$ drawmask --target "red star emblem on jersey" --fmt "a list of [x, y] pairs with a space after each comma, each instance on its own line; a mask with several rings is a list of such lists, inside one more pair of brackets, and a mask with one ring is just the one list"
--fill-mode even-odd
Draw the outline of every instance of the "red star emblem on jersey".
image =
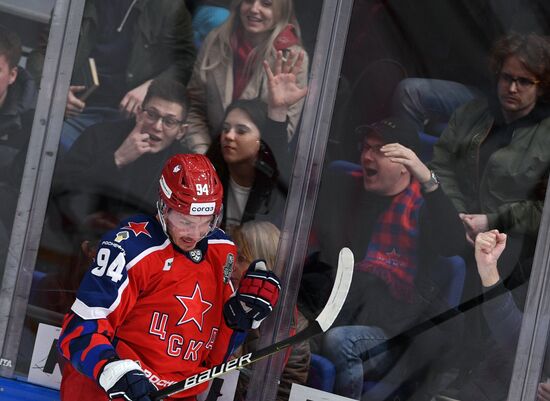
[[197, 282], [192, 296], [180, 296], [176, 295], [176, 297], [181, 303], [185, 309], [184, 313], [177, 324], [178, 326], [188, 322], [194, 322], [201, 332], [204, 320], [204, 316], [212, 307], [212, 303], [203, 300], [201, 288]]
[[140, 234], [144, 234], [150, 237], [152, 237], [146, 228], [148, 224], [148, 222], [128, 222], [127, 226], [123, 227], [123, 229], [127, 229], [132, 231], [133, 232], [136, 237]]

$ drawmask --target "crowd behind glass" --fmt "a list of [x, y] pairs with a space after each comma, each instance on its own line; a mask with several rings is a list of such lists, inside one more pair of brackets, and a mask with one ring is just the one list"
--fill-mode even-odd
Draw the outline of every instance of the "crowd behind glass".
[[[319, 388], [353, 399], [384, 400], [391, 394], [414, 400], [506, 400], [550, 168], [550, 42], [545, 36], [549, 27], [536, 16], [549, 13], [541, 2], [530, 2], [518, 10], [509, 5], [463, 1], [457, 9], [425, 0], [412, 9], [408, 1], [355, 1], [322, 178], [291, 334], [301, 330], [321, 311], [332, 287], [339, 248], [350, 247], [355, 255], [355, 275], [347, 302], [332, 330], [292, 349], [287, 356], [277, 399], [287, 399], [292, 382]], [[100, 237], [128, 215], [157, 213], [159, 173], [167, 159], [178, 153], [205, 153], [216, 169], [224, 188], [222, 228], [234, 239], [240, 253], [231, 279], [237, 284], [248, 263], [260, 257], [274, 264], [308, 82], [317, 25], [308, 14], [319, 15], [322, 4], [312, 1], [273, 0], [197, 1], [169, 0], [88, 0], [85, 6], [52, 185], [29, 303], [62, 316], [71, 308], [81, 278], [94, 259]], [[0, 183], [3, 208], [0, 218], [0, 256], [4, 265], [32, 124], [46, 44], [38, 45], [21, 59], [21, 43], [15, 30], [0, 26]], [[38, 320], [26, 318], [17, 370], [26, 373]], [[311, 373], [320, 363], [336, 367], [330, 386]], [[235, 399], [244, 399], [251, 371], [242, 371]], [[252, 330], [240, 353], [254, 348], [261, 331]], [[538, 392], [540, 400], [550, 400], [550, 387], [542, 376]], [[90, 91], [90, 59], [94, 59], [99, 85]], [[475, 306], [460, 313], [447, 313], [472, 298]], [[443, 314], [449, 317], [425, 327], [432, 317]], [[419, 29], [425, 23], [433, 23], [432, 34]]]

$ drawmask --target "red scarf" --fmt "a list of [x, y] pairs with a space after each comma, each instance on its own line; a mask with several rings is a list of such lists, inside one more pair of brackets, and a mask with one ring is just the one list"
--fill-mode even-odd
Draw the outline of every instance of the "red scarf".
[[419, 230], [419, 212], [423, 202], [419, 183], [415, 180], [402, 192], [394, 197], [391, 204], [379, 217], [373, 232], [367, 251], [365, 259], [356, 265], [356, 269], [376, 275], [388, 285], [391, 295], [397, 299], [407, 302], [412, 302], [414, 291], [414, 279], [417, 269], [417, 258]]
[[[252, 74], [252, 68], [245, 68], [248, 66], [253, 66], [255, 54], [255, 48], [244, 36], [243, 29], [239, 26], [235, 31], [231, 39], [231, 45], [234, 57], [233, 66], [233, 92], [232, 99], [235, 100], [240, 98], [249, 81]], [[293, 25], [289, 24], [281, 32], [274, 41], [274, 48], [277, 50], [283, 50], [299, 43], [299, 41]]]

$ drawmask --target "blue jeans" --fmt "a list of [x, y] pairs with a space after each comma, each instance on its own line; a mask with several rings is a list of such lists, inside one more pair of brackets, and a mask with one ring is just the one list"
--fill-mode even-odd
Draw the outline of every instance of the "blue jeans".
[[62, 127], [60, 142], [60, 150], [61, 154], [69, 150], [70, 148], [83, 131], [90, 126], [103, 122], [120, 120], [125, 118], [118, 109], [107, 107], [86, 107], [78, 116], [72, 117], [65, 120]]
[[323, 355], [333, 362], [336, 370], [335, 393], [347, 397], [358, 400], [361, 398], [365, 374], [379, 376], [387, 372], [397, 359], [389, 352], [381, 352], [372, 358], [368, 358], [368, 351], [387, 340], [385, 332], [380, 328], [372, 326], [342, 326], [330, 329], [323, 337]]
[[417, 131], [424, 131], [426, 125], [430, 125], [433, 129], [430, 133], [439, 136], [456, 108], [476, 97], [482, 95], [480, 91], [473, 87], [467, 86], [458, 82], [434, 79], [416, 78], [408, 78], [401, 81], [396, 88], [393, 95], [393, 114], [404, 117], [412, 123]]
[[194, 41], [195, 45], [198, 49], [210, 31], [225, 22], [225, 21], [229, 16], [230, 12], [225, 8], [221, 7], [202, 5], [204, 6], [198, 6], [193, 16], [192, 25], [194, 36]]

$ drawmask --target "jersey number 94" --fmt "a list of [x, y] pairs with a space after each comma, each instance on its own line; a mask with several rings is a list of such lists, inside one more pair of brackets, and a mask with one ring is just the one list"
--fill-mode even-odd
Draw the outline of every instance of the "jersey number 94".
[[118, 253], [117, 255], [111, 263], [109, 263], [111, 254], [111, 250], [107, 248], [101, 248], [98, 252], [96, 258], [96, 266], [90, 272], [96, 276], [101, 277], [105, 275], [111, 278], [112, 281], [116, 283], [123, 278], [123, 272], [126, 264], [124, 256], [122, 253]]

